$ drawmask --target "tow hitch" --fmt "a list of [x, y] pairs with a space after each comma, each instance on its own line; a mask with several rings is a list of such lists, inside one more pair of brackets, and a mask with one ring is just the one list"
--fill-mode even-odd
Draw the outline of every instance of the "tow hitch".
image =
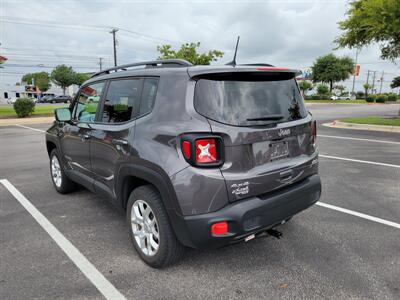
[[281, 232], [274, 228], [272, 228], [267, 230], [266, 230], [256, 234], [252, 234], [244, 238], [244, 241], [247, 242], [256, 238], [267, 237], [268, 235], [274, 237], [278, 239], [281, 239], [283, 235], [282, 232]]
[[279, 231], [276, 229], [273, 228], [266, 230], [266, 233], [278, 239], [281, 239], [283, 234], [281, 234], [283, 233]]

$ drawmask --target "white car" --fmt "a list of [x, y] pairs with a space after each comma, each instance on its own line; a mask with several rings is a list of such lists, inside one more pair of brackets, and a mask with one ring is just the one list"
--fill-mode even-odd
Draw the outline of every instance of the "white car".
[[7, 104], [14, 104], [17, 99], [20, 99], [16, 97], [12, 97], [12, 98], [7, 99]]
[[332, 100], [352, 100], [353, 98], [353, 97], [349, 95], [343, 96], [336, 96], [334, 95], [329, 98]]

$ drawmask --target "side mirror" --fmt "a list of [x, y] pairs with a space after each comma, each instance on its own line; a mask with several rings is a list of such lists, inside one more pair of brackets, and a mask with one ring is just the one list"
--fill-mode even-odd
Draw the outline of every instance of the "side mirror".
[[57, 108], [59, 109], [55, 109], [55, 117], [58, 122], [67, 122], [71, 121], [71, 113], [69, 109], [70, 108]]

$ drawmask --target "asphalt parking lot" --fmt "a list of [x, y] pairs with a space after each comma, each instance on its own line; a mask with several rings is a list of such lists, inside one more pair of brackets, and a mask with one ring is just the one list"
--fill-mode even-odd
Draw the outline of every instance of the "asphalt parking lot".
[[[244, 299], [307, 298], [400, 299], [400, 134], [349, 130], [318, 127], [318, 142], [320, 153], [320, 173], [323, 183], [323, 191], [319, 205], [315, 205], [280, 227], [284, 237], [278, 240], [271, 237], [261, 238], [221, 249], [202, 252], [191, 250], [181, 262], [164, 270], [155, 270], [145, 265], [134, 251], [129, 238], [125, 217], [109, 205], [107, 201], [83, 189], [68, 195], [60, 195], [53, 188], [49, 174], [43, 131], [49, 128], [48, 124], [0, 127], [0, 177], [3, 181], [0, 187], [0, 299], [100, 299], [112, 289], [129, 299], [218, 299], [233, 298]], [[4, 179], [11, 184], [63, 235], [95, 269], [92, 274], [104, 276], [104, 283], [110, 284], [98, 289], [46, 231], [31, 214], [6, 187]], [[320, 124], [341, 116], [371, 114], [396, 114], [400, 106], [364, 107], [315, 105], [309, 108]]]

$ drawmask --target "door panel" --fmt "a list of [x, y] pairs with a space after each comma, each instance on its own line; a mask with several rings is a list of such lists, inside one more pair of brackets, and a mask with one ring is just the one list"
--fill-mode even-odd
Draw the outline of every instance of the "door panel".
[[133, 141], [135, 118], [139, 113], [140, 98], [143, 80], [139, 78], [123, 78], [109, 81], [106, 93], [102, 102], [100, 112], [97, 118], [98, 122], [92, 125], [91, 141], [90, 152], [92, 165], [92, 169], [95, 175], [95, 188], [97, 192], [116, 198], [114, 186], [115, 180], [114, 176], [118, 169], [120, 164], [129, 160], [130, 147], [129, 142]]
[[102, 194], [115, 198], [115, 193], [114, 186], [115, 180], [114, 176], [118, 169], [120, 164], [129, 160], [129, 149], [128, 141], [133, 140], [134, 128], [134, 121], [120, 125], [112, 125], [94, 124], [91, 139], [91, 145], [90, 150], [92, 166], [96, 181], [95, 186], [96, 191]]
[[93, 190], [94, 177], [91, 164], [90, 155], [90, 147], [92, 131], [91, 125], [95, 120], [99, 101], [101, 97], [104, 84], [104, 82], [99, 82], [93, 84], [87, 85], [81, 88], [78, 96], [71, 107], [72, 111], [72, 121], [63, 127], [61, 137], [60, 139], [63, 152], [68, 171], [73, 178], [81, 184], [90, 189]]
[[91, 167], [89, 155], [90, 139], [90, 134], [91, 130], [87, 127], [80, 127], [76, 124], [68, 124], [64, 126], [63, 131], [64, 135], [61, 139], [61, 144], [66, 161], [70, 169], [81, 172], [89, 177], [91, 174]]

